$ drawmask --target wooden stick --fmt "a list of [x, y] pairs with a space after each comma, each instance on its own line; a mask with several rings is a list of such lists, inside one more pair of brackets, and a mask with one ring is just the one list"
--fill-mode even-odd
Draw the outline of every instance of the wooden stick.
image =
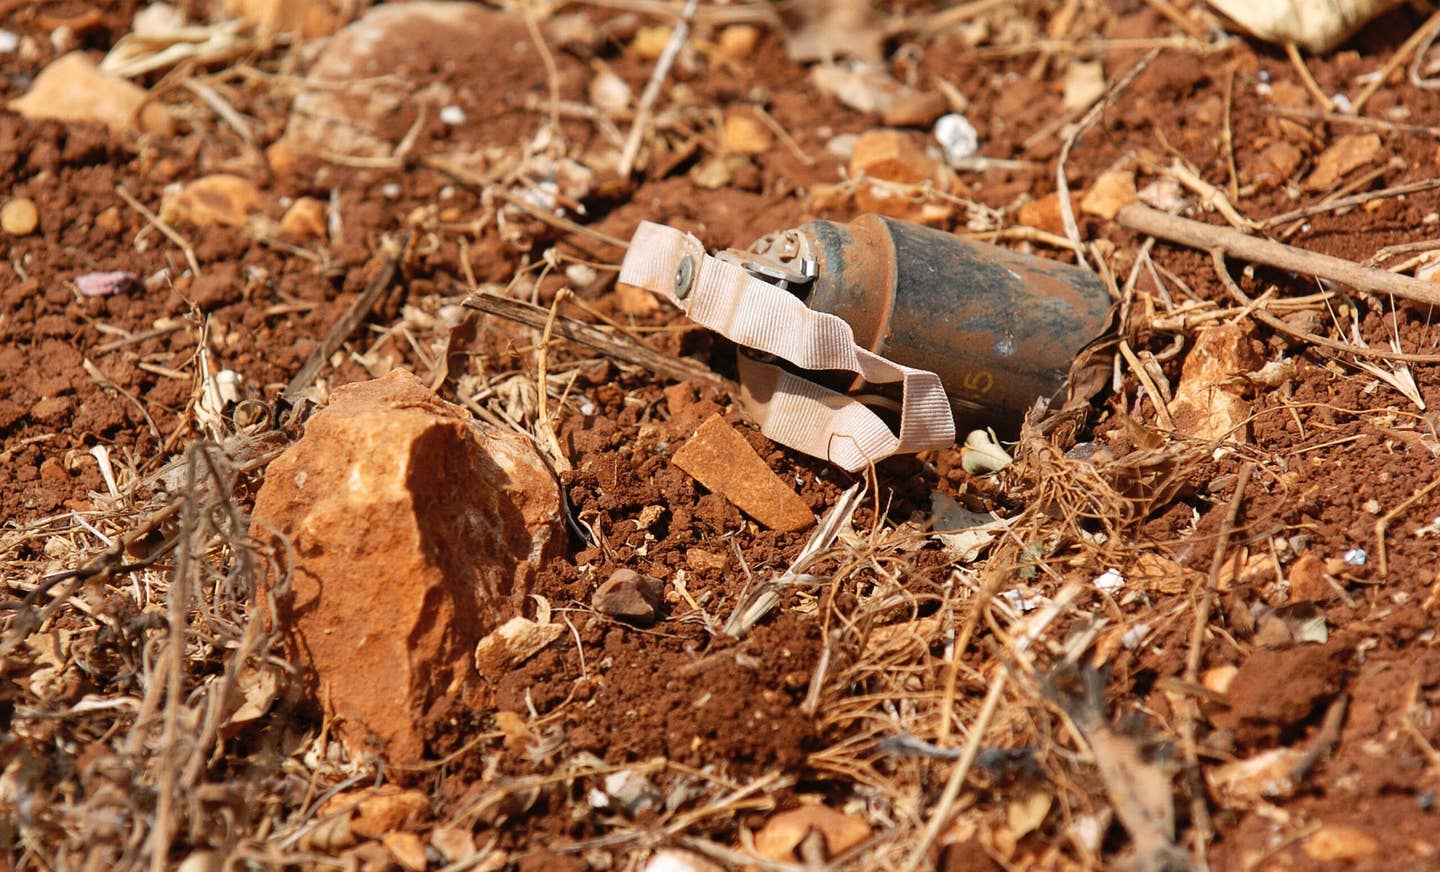
[[1165, 213], [1137, 203], [1122, 207], [1115, 219], [1120, 225], [1139, 232], [1206, 251], [1220, 249], [1230, 255], [1256, 263], [1332, 280], [1359, 290], [1385, 294], [1429, 304], [1440, 304], [1440, 285], [1434, 283], [1361, 266], [1353, 262], [1242, 233], [1231, 228], [1207, 224]]
[[[551, 326], [551, 333], [626, 363], [643, 367], [661, 376], [679, 381], [693, 381], [719, 386], [724, 384], [723, 379], [707, 367], [692, 361], [667, 356], [627, 339], [607, 333], [585, 323], [558, 315]], [[472, 294], [463, 301], [463, 306], [543, 330], [551, 322], [550, 311], [544, 307], [492, 294]]]
[[1405, 362], [1431, 364], [1440, 363], [1440, 355], [1403, 353], [1381, 348], [1364, 347], [1331, 339], [1327, 337], [1294, 328], [1259, 305], [1261, 301], [1249, 297], [1229, 275], [1222, 250], [1214, 249], [1211, 253], [1217, 277], [1230, 295], [1245, 308], [1250, 316], [1275, 330], [1305, 342], [1360, 358], [1372, 358]]
[[1424, 191], [1440, 186], [1440, 179], [1430, 178], [1379, 190], [1362, 193], [1314, 204], [1270, 217], [1261, 222], [1261, 228], [1269, 228], [1319, 214], [1354, 207], [1374, 200]]

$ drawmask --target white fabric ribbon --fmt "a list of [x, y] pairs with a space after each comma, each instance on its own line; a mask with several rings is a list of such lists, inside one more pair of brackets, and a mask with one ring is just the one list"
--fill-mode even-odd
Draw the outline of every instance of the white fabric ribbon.
[[644, 221], [636, 231], [622, 265], [619, 281], [658, 293], [679, 307], [690, 319], [746, 348], [773, 355], [806, 370], [848, 371], [873, 384], [902, 383], [902, 401], [898, 436], [873, 410], [855, 398], [830, 389], [784, 369], [741, 354], [739, 372], [745, 406], [766, 436], [781, 444], [834, 463], [852, 473], [892, 455], [953, 445], [955, 428], [949, 400], [937, 374], [897, 364], [856, 344], [851, 326], [838, 316], [812, 310], [790, 293], [756, 277], [739, 266], [708, 256], [698, 238], [664, 225]]

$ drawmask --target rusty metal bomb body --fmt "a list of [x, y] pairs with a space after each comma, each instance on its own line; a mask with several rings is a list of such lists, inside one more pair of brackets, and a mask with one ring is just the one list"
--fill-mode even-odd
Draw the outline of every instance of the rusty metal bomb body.
[[1112, 301], [1097, 277], [1084, 269], [961, 238], [942, 231], [878, 215], [864, 215], [847, 224], [819, 220], [757, 242], [757, 249], [790, 266], [804, 259], [807, 286], [794, 288], [811, 308], [840, 316], [852, 326], [857, 343], [897, 362], [937, 373], [950, 395], [958, 426], [989, 424], [1012, 430], [1039, 398], [1051, 398], [1061, 390], [1076, 353], [1106, 330]]

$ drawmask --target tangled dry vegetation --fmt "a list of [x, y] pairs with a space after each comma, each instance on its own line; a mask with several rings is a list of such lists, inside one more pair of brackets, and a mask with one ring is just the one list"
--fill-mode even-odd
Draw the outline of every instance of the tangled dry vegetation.
[[[1435, 330], [1423, 292], [1380, 276], [1429, 277], [1436, 248], [1434, 17], [1418, 3], [1385, 17], [1354, 51], [1308, 58], [1236, 36], [1204, 3], [970, 2], [942, 8], [838, 2], [732, 5], [613, 1], [509, 8], [507, 22], [537, 49], [503, 120], [452, 138], [438, 112], [485, 117], [485, 99], [437, 79], [417, 98], [408, 68], [351, 80], [380, 118], [355, 142], [305, 130], [292, 106], [320, 101], [315, 45], [370, 4], [297, 4], [315, 18], [289, 21], [284, 4], [183, 5], [189, 28], [140, 38], [103, 3], [72, 19], [37, 11], [13, 25], [26, 36], [111, 50], [102, 69], [141, 82], [183, 133], [129, 140], [95, 212], [119, 198], [135, 287], [196, 280], [228, 261], [263, 329], [198, 301], [180, 318], [149, 314], [96, 337], [93, 322], [124, 320], [115, 308], [91, 311], [83, 339], [85, 388], [133, 410], [134, 439], [72, 437], [38, 422], [6, 431], [6, 462], [62, 444], [94, 472], [62, 510], [28, 514], [13, 493], [0, 543], [0, 840], [6, 869], [131, 868], [755, 869], [1293, 868], [1293, 862], [1425, 865], [1439, 848], [1429, 816], [1438, 772], [1432, 620], [1437, 596], [1427, 537], [1435, 533]], [[628, 231], [646, 217], [686, 223], [722, 248], [812, 214], [845, 217], [873, 209], [1093, 266], [1117, 302], [1116, 330], [1076, 362], [1069, 402], [1033, 415], [1006, 448], [1015, 461], [988, 475], [966, 473], [966, 447], [893, 462], [851, 479], [775, 450], [760, 453], [820, 509], [816, 528], [788, 539], [744, 521], [695, 533], [720, 568], [668, 577], [666, 624], [626, 635], [638, 662], [660, 650], [687, 707], [717, 661], [776, 679], [754, 690], [804, 722], [785, 753], [714, 741], [700, 766], [671, 755], [581, 750], [577, 731], [624, 708], [587, 715], [574, 690], [608, 667], [618, 625], [589, 607], [590, 568], [684, 558], [635, 497], [598, 497], [599, 468], [638, 468], [685, 381], [697, 402], [729, 410], [725, 346], [610, 280]], [[586, 536], [539, 594], [560, 621], [553, 674], [516, 667], [520, 704], [476, 712], [417, 766], [348, 754], [310, 700], [271, 620], [293, 559], [247, 515], [266, 470], [333, 386], [405, 367], [486, 423], [530, 435], [560, 474]], [[906, 133], [917, 158], [859, 171], [834, 154], [873, 128], [926, 128], [943, 112], [970, 116], [980, 150], [939, 159]], [[178, 183], [223, 170], [244, 183], [221, 194], [241, 220], [207, 218], [144, 173], [168, 159]], [[113, 373], [103, 355], [146, 343], [145, 372], [185, 387], [162, 405]], [[1207, 230], [1147, 229], [1123, 209], [1136, 198], [1160, 212], [1186, 212]], [[1239, 250], [1222, 230], [1294, 245], [1298, 265]], [[56, 284], [79, 266], [14, 260]], [[1368, 271], [1351, 275], [1305, 257], [1318, 250]], [[295, 178], [322, 168], [329, 202]], [[283, 277], [303, 272], [326, 289], [316, 297]], [[418, 110], [404, 124], [386, 115], [413, 96]], [[814, 64], [841, 49], [859, 65]], [[61, 160], [48, 183], [79, 182]], [[305, 135], [331, 147], [300, 154]]]

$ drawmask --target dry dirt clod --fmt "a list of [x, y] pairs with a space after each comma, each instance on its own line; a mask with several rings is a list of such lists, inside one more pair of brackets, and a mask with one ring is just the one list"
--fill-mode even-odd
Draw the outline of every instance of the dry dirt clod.
[[478, 690], [473, 658], [477, 642], [523, 602], [537, 567], [563, 551], [564, 534], [558, 485], [531, 442], [522, 436], [477, 427], [464, 411], [442, 401], [408, 372], [397, 371], [384, 378], [337, 389], [329, 404], [308, 421], [304, 437], [271, 464], [253, 512], [258, 530], [271, 530], [288, 539], [293, 571], [289, 592], [280, 597], [276, 615], [290, 650], [306, 672], [305, 687], [328, 714], [339, 718], [339, 735], [356, 755], [372, 753], [369, 737], [377, 737], [390, 761], [415, 761], [423, 755], [427, 738], [450, 710]]
[[1287, 573], [1290, 584], [1290, 602], [1323, 601], [1334, 595], [1335, 590], [1327, 579], [1328, 573], [1324, 559], [1313, 552], [1307, 551], [1296, 560]]
[[5, 234], [18, 237], [28, 235], [36, 230], [38, 223], [38, 209], [32, 200], [23, 197], [13, 199], [6, 202], [0, 208], [0, 228]]
[[765, 526], [785, 532], [799, 530], [814, 524], [815, 519], [807, 504], [774, 472], [737, 431], [716, 414], [705, 421], [691, 438], [674, 455], [673, 462], [711, 491], [719, 493], [741, 510]]
[[646, 627], [655, 622], [659, 610], [663, 605], [664, 583], [658, 579], [641, 575], [633, 570], [622, 568], [614, 572], [593, 594], [591, 604], [600, 613]]
[[38, 75], [25, 95], [8, 103], [10, 109], [29, 119], [51, 119], [76, 122], [102, 122], [118, 133], [137, 125], [140, 131], [168, 136], [174, 132], [173, 124], [166, 110], [156, 103], [147, 103], [147, 92], [133, 83], [106, 75], [82, 52], [73, 52], [53, 61]]

